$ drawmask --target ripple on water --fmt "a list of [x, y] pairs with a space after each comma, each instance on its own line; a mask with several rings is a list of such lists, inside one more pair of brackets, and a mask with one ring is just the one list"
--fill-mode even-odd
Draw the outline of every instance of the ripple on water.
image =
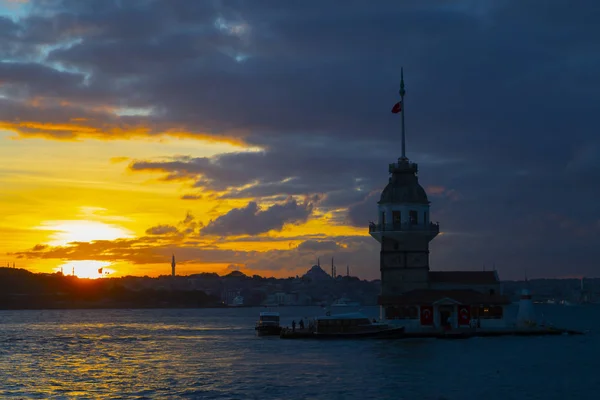
[[[415, 340], [403, 341], [343, 341], [339, 342], [293, 341], [256, 337], [252, 329], [258, 309], [235, 310], [92, 310], [17, 312], [0, 312], [0, 398], [183, 399], [433, 399], [464, 399], [466, 395], [491, 399], [512, 399], [595, 398], [600, 389], [595, 373], [600, 365], [595, 355], [600, 353], [599, 336], [543, 338], [491, 338], [460, 341]], [[319, 310], [281, 309], [285, 323]], [[600, 314], [596, 309], [596, 317], [587, 320], [597, 323], [584, 328], [597, 330]]]

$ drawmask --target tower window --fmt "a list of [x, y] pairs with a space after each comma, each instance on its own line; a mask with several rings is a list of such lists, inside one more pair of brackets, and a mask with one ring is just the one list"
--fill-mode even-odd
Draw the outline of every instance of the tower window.
[[427, 213], [425, 210], [424, 215], [423, 223], [426, 224], [427, 222]]
[[384, 227], [386, 222], [385, 219], [385, 212], [382, 212], [381, 221], [381, 223]]
[[409, 213], [409, 219], [411, 224], [418, 224], [418, 215], [416, 210], [410, 210]]
[[397, 225], [401, 223], [401, 212], [399, 211], [392, 211], [393, 223], [395, 225]]

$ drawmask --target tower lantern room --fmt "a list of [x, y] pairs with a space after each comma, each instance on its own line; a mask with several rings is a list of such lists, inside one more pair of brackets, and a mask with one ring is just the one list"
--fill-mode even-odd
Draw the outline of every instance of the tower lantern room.
[[[378, 229], [373, 232], [389, 232], [407, 230], [422, 230], [430, 227], [430, 216], [429, 212], [430, 204], [425, 191], [418, 181], [418, 164], [410, 162], [407, 158], [400, 158], [397, 163], [393, 163], [389, 165], [389, 182], [382, 192], [378, 205]], [[381, 235], [375, 237], [379, 242]]]

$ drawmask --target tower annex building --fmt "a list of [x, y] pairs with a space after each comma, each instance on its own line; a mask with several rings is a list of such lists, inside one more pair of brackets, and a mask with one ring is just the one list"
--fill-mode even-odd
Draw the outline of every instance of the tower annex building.
[[502, 287], [496, 271], [431, 271], [429, 263], [429, 243], [440, 233], [440, 226], [430, 221], [430, 202], [424, 189], [418, 181], [418, 165], [410, 161], [406, 156], [405, 133], [405, 90], [402, 70], [400, 88], [400, 100], [391, 111], [396, 114], [401, 114], [402, 140], [402, 153], [398, 161], [389, 165], [389, 182], [382, 192], [378, 205], [378, 221], [369, 225], [369, 234], [380, 243], [381, 294], [379, 298], [382, 318], [410, 327], [423, 329], [434, 328], [458, 328], [475, 324], [485, 329], [505, 326], [504, 307], [510, 303], [508, 298], [502, 294]]

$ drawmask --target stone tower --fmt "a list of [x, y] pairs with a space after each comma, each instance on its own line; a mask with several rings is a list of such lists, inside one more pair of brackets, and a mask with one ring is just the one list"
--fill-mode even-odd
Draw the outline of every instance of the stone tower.
[[406, 157], [404, 119], [405, 108], [404, 99], [404, 83], [402, 75], [400, 90], [401, 101], [395, 105], [392, 112], [401, 113], [402, 125], [402, 155], [397, 162], [389, 165], [389, 182], [382, 192], [378, 207], [378, 222], [369, 224], [369, 233], [381, 244], [380, 259], [382, 298], [397, 296], [415, 289], [425, 289], [429, 287], [429, 242], [435, 238], [439, 232], [439, 225], [430, 222], [430, 207], [426, 192], [418, 181], [418, 166]]

